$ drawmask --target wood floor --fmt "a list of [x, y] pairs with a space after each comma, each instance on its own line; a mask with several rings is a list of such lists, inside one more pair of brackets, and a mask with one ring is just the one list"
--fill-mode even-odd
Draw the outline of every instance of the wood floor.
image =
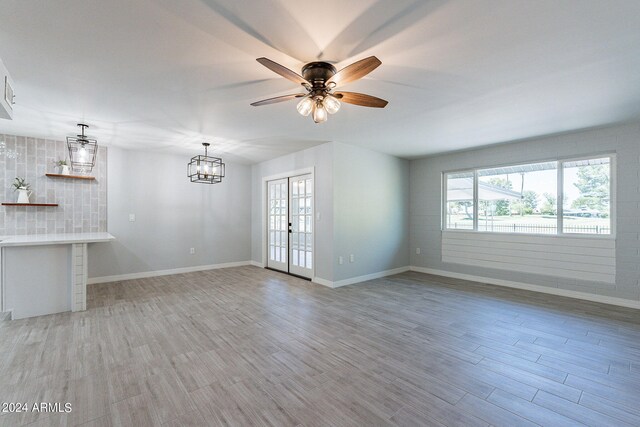
[[71, 402], [72, 413], [26, 413], [0, 414], [0, 426], [47, 425], [127, 426], [172, 425], [376, 426], [380, 425], [473, 426], [593, 425], [640, 426], [640, 311], [414, 273], [407, 273], [334, 290], [256, 267], [241, 267], [90, 286], [88, 311], [0, 323], [0, 402]]

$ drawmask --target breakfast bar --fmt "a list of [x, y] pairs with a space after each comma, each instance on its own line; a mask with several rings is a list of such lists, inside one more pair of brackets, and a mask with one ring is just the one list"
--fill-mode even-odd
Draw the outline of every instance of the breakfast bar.
[[81, 311], [86, 310], [87, 258], [87, 247], [89, 243], [107, 242], [113, 240], [114, 236], [104, 231], [94, 233], [78, 233], [35, 235], [0, 236], [0, 264], [1, 312], [10, 312], [12, 320], [69, 311]]

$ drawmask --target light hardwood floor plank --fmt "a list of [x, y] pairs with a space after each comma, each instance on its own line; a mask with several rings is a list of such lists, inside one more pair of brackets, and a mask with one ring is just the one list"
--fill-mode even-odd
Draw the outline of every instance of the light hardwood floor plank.
[[88, 286], [88, 311], [0, 322], [0, 401], [71, 402], [71, 414], [45, 413], [0, 414], [0, 426], [84, 426], [209, 425], [333, 426], [390, 425], [476, 426], [591, 425], [640, 425], [637, 403], [640, 399], [640, 311], [413, 272], [334, 289], [326, 288], [297, 278], [254, 267], [239, 267]]

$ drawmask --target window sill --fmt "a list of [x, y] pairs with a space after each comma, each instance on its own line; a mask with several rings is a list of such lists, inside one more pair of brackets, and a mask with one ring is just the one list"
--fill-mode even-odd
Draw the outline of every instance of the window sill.
[[577, 238], [592, 239], [615, 240], [615, 234], [610, 234], [606, 235], [602, 234], [565, 233], [559, 234], [526, 233], [502, 232], [479, 231], [456, 229], [442, 229], [441, 233], [457, 233], [477, 235], [515, 236], [537, 237], [562, 238]]

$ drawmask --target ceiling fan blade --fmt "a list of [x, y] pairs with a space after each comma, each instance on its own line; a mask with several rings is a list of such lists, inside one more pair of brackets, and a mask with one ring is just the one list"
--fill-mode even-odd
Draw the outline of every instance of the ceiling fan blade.
[[306, 94], [289, 94], [291, 95], [286, 95], [267, 99], [255, 102], [250, 104], [250, 105], [255, 106], [259, 106], [272, 104], [286, 101], [291, 100], [296, 98], [300, 98], [306, 96]]
[[341, 101], [347, 103], [361, 106], [377, 108], [384, 108], [388, 103], [388, 101], [372, 96], [364, 94], [352, 92], [338, 92], [333, 95]]
[[372, 56], [356, 62], [340, 70], [327, 81], [327, 84], [333, 83], [337, 86], [345, 84], [359, 79], [365, 76], [381, 65], [381, 61], [374, 56]]
[[308, 81], [298, 74], [291, 70], [265, 57], [261, 57], [256, 59], [259, 63], [273, 71], [278, 74], [296, 83], [304, 85], [311, 85]]

